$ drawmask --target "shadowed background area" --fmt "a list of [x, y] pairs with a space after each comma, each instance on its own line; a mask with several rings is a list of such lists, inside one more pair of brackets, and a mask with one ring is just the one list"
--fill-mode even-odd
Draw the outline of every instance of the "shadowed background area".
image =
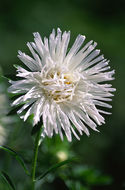
[[[86, 42], [93, 40], [99, 43], [98, 44], [97, 49], [101, 49], [101, 53], [105, 55], [105, 58], [110, 59], [110, 64], [111, 68], [116, 70], [115, 79], [112, 83], [113, 87], [117, 88], [112, 104], [113, 106], [111, 116], [106, 116], [106, 124], [98, 128], [101, 133], [97, 133], [90, 130], [91, 134], [89, 138], [84, 135], [82, 136], [80, 142], [73, 138], [73, 142], [69, 145], [58, 140], [55, 138], [45, 140], [43, 148], [45, 155], [40, 161], [45, 163], [46, 167], [54, 161], [55, 151], [52, 146], [59, 148], [56, 148], [65, 150], [70, 158], [73, 155], [80, 157], [82, 167], [85, 165], [92, 167], [111, 177], [111, 183], [104, 185], [96, 185], [89, 189], [102, 189], [121, 190], [125, 188], [125, 180], [124, 176], [125, 166], [125, 140], [124, 136], [125, 132], [125, 115], [124, 107], [125, 89], [124, 85], [125, 79], [125, 47], [125, 0], [113, 1], [106, 0], [104, 1], [97, 0], [93, 1], [89, 0], [62, 0], [64, 1], [51, 0], [9, 1], [5, 0], [1, 1], [0, 10], [0, 66], [4, 75], [9, 74], [15, 75], [15, 70], [12, 64], [21, 64], [17, 57], [17, 51], [20, 50], [29, 54], [26, 42], [33, 41], [33, 32], [39, 32], [44, 38], [44, 36], [48, 37], [53, 28], [60, 27], [62, 31], [67, 30], [71, 30], [71, 38], [70, 47], [78, 34], [82, 34], [87, 37]], [[24, 123], [20, 119], [17, 123], [18, 118], [16, 118], [13, 125], [7, 128], [9, 131], [8, 138], [5, 143], [25, 155], [27, 163], [32, 150], [32, 141], [30, 134], [31, 128], [28, 123]], [[59, 186], [64, 188], [62, 189], [68, 189], [65, 185], [65, 178], [63, 181], [61, 177], [55, 177], [54, 180], [47, 181], [44, 189], [58, 189]], [[8, 160], [7, 156], [2, 152], [0, 152], [0, 168], [5, 169], [11, 173], [12, 165], [16, 162]], [[12, 172], [13, 177], [21, 175], [19, 170], [15, 168], [15, 171]], [[74, 187], [69, 189], [85, 190], [85, 188]], [[6, 92], [8, 83], [2, 79], [2, 83], [6, 82], [4, 93]], [[25, 189], [18, 184], [18, 189]], [[20, 180], [16, 177], [17, 184]], [[52, 159], [49, 158], [49, 153], [52, 157]], [[29, 150], [26, 155], [27, 148]], [[22, 179], [26, 177], [22, 175]]]

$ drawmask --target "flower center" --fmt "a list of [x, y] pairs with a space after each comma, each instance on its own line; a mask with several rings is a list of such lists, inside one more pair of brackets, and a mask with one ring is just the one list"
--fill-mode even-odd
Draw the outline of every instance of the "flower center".
[[79, 79], [78, 78], [75, 74], [72, 73], [62, 72], [58, 70], [57, 71], [53, 70], [50, 71], [46, 73], [45, 72], [44, 79], [42, 81], [42, 86], [46, 95], [51, 98], [58, 103], [61, 102], [67, 101], [71, 101], [75, 93], [75, 89], [77, 85]]

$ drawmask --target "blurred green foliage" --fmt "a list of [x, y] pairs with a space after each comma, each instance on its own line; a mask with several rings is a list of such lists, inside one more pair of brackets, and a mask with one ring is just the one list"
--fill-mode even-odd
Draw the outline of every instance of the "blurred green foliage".
[[[125, 168], [125, 140], [124, 136], [125, 132], [124, 102], [125, 94], [125, 89], [124, 85], [125, 77], [124, 73], [125, 69], [125, 55], [124, 51], [125, 37], [125, 0], [114, 1], [104, 0], [97, 0], [93, 1], [89, 0], [47, 0], [13, 1], [5, 0], [0, 2], [0, 65], [4, 75], [15, 75], [15, 70], [12, 64], [21, 64], [17, 57], [17, 52], [19, 49], [29, 54], [26, 44], [27, 41], [32, 41], [33, 39], [32, 33], [38, 31], [43, 36], [48, 36], [53, 28], [59, 27], [63, 30], [71, 30], [71, 40], [70, 47], [77, 35], [80, 34], [86, 35], [88, 41], [92, 39], [98, 42], [98, 47], [105, 56], [107, 58], [111, 60], [110, 66], [116, 70], [115, 79], [112, 83], [117, 89], [112, 103], [113, 107], [112, 112], [112, 116], [106, 116], [106, 124], [100, 127], [99, 126], [100, 133], [97, 133], [90, 130], [91, 134], [89, 138], [84, 135], [82, 136], [80, 141], [77, 141], [74, 137], [72, 143], [68, 143], [66, 139], [62, 142], [57, 135], [51, 139], [46, 138], [42, 143], [39, 153], [39, 157], [37, 171], [38, 174], [44, 171], [53, 164], [57, 163], [62, 158], [69, 158], [75, 156], [80, 158], [80, 162], [60, 168], [55, 172], [48, 175], [44, 180], [37, 184], [40, 190], [41, 184], [44, 190], [54, 189], [89, 190], [96, 190], [100, 189], [113, 190], [121, 190], [125, 188], [124, 184], [125, 184], [124, 174]], [[28, 166], [30, 167], [33, 147], [33, 137], [31, 137], [31, 133], [32, 127], [30, 121], [24, 122], [19, 119], [18, 116], [10, 116], [6, 117], [5, 115], [10, 109], [9, 105], [10, 103], [6, 94], [8, 84], [7, 80], [0, 78], [0, 93], [5, 100], [0, 99], [0, 123], [7, 131], [6, 139], [4, 143], [16, 151], [23, 155]], [[6, 170], [15, 182], [18, 190], [26, 189], [27, 190], [29, 186], [29, 181], [16, 161], [4, 152], [0, 150], [0, 170]], [[0, 190], [8, 190], [8, 187], [1, 178], [0, 181]]]

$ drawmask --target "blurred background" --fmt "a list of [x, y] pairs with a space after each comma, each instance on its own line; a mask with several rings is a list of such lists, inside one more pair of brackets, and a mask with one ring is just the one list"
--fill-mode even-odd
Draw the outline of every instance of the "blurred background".
[[[119, 190], [125, 189], [125, 117], [125, 113], [124, 109], [125, 105], [125, 47], [125, 0], [109, 0], [60, 0], [29, 0], [16, 1], [2, 0], [0, 2], [0, 75], [15, 75], [15, 69], [12, 64], [21, 64], [17, 57], [17, 51], [20, 50], [29, 53], [26, 42], [33, 41], [33, 37], [32, 33], [37, 31], [43, 36], [48, 36], [54, 27], [55, 28], [60, 27], [62, 31], [67, 30], [71, 30], [71, 45], [78, 34], [82, 34], [87, 37], [86, 42], [92, 40], [98, 42], [97, 48], [102, 50], [100, 52], [106, 56], [104, 57], [110, 59], [111, 68], [116, 70], [115, 79], [112, 83], [117, 90], [112, 102], [113, 107], [111, 116], [106, 116], [106, 124], [99, 127], [100, 133], [93, 132], [92, 130], [89, 138], [85, 135], [82, 136], [80, 141], [76, 140], [74, 136], [72, 143], [68, 143], [66, 139], [63, 143], [58, 136], [55, 136], [51, 139], [46, 138], [42, 143], [40, 150], [37, 172], [38, 174], [45, 170], [53, 164], [71, 157], [79, 157], [79, 162], [63, 167], [48, 175], [44, 180], [37, 184], [37, 189], [54, 190], [60, 189], [61, 190]], [[29, 120], [25, 123], [16, 116], [6, 116], [6, 114], [10, 109], [10, 103], [9, 96], [7, 93], [8, 84], [7, 80], [1, 77], [0, 80], [0, 145], [5, 145], [10, 147], [21, 154], [24, 158], [26, 162], [30, 167], [33, 147], [33, 138], [30, 134], [32, 128]], [[29, 180], [25, 175], [20, 167], [13, 157], [0, 150], [0, 170], [4, 170], [7, 171], [15, 182], [17, 190], [27, 190], [29, 186]], [[8, 187], [1, 177], [0, 180], [0, 190], [7, 190]]]

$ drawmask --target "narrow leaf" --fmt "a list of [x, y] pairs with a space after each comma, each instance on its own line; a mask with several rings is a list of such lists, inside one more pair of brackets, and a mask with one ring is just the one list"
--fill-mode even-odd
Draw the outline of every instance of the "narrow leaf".
[[[20, 104], [22, 105], [19, 105], [11, 109], [7, 114], [7, 116], [10, 116], [18, 113], [16, 112], [21, 108], [23, 108], [21, 107], [25, 104]], [[30, 104], [27, 108], [26, 107], [24, 111], [27, 112], [25, 111], [29, 111], [28, 110], [33, 104], [34, 103]]]
[[30, 175], [28, 170], [22, 158], [20, 157], [22, 156], [20, 156], [13, 150], [8, 147], [4, 146], [0, 146], [0, 150], [1, 149], [7, 152], [13, 156], [14, 156], [16, 160], [17, 160], [24, 170], [27, 175], [29, 176]]
[[42, 174], [40, 176], [36, 178], [36, 181], [43, 179], [45, 176], [51, 172], [55, 171], [57, 169], [62, 166], [75, 161], [78, 159], [75, 158], [71, 158], [73, 159], [68, 159], [64, 161], [58, 163], [52, 166]]
[[8, 112], [7, 115], [8, 116], [14, 115], [18, 113], [16, 112], [24, 105], [20, 105], [16, 107], [15, 107]]
[[37, 132], [37, 130], [38, 132], [43, 124], [43, 122], [42, 117], [41, 117], [39, 122], [33, 127], [31, 132], [31, 136], [35, 135]]
[[20, 78], [13, 74], [8, 74], [6, 75], [5, 75], [2, 77], [8, 80], [18, 80]]
[[1, 177], [3, 178], [8, 185], [12, 190], [16, 190], [15, 187], [15, 186], [8, 174], [3, 171], [1, 172], [0, 173]]
[[[20, 97], [21, 96], [25, 94], [23, 93], [17, 93], [12, 96], [8, 98], [12, 101], [13, 101]], [[12, 95], [12, 94], [11, 93], [11, 95]]]

